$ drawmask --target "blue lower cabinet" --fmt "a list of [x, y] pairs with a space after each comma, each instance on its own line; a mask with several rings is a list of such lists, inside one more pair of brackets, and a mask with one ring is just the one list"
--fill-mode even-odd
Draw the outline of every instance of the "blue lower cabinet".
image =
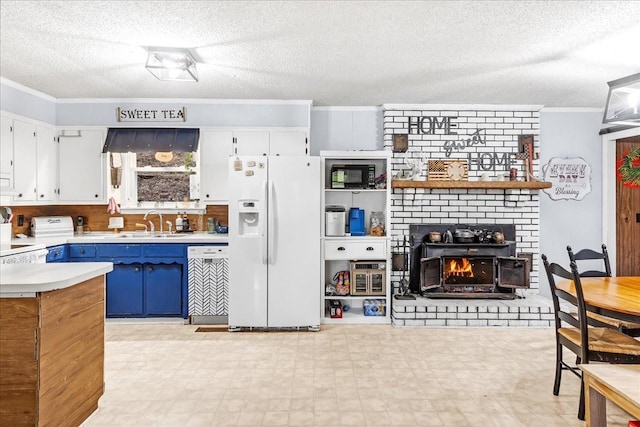
[[46, 258], [46, 263], [58, 263], [67, 261], [67, 245], [55, 245], [57, 246], [47, 247], [48, 251]]
[[74, 262], [83, 261], [92, 261], [96, 256], [96, 245], [92, 244], [70, 244], [69, 247], [69, 251], [68, 256], [70, 260]]
[[114, 264], [111, 272], [107, 274], [106, 287], [106, 311], [107, 317], [144, 317], [145, 313], [144, 306], [144, 290], [143, 271], [142, 264]]
[[113, 269], [106, 277], [106, 317], [180, 317], [187, 318], [187, 261], [185, 244], [133, 244], [70, 244], [68, 250], [68, 260], [72, 262], [84, 262], [91, 261], [113, 262]]
[[178, 263], [172, 263], [170, 264], [144, 264], [144, 271], [146, 314], [150, 316], [180, 316], [182, 313], [182, 300], [183, 294], [182, 289], [183, 269], [183, 265]]

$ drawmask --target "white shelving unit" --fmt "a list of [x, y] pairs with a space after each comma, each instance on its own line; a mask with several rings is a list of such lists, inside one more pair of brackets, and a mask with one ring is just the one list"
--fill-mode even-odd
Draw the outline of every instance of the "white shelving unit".
[[[370, 323], [368, 324], [390, 323], [391, 297], [391, 284], [390, 239], [388, 226], [390, 222], [391, 162], [391, 151], [321, 151], [323, 181], [322, 198], [322, 206], [336, 205], [345, 206], [347, 222], [350, 208], [356, 207], [365, 210], [365, 236], [325, 236], [325, 214], [322, 223], [322, 249], [321, 290], [322, 299], [321, 312], [321, 322], [327, 324]], [[331, 168], [338, 164], [375, 165], [375, 177], [386, 174], [385, 188], [365, 188], [331, 189]], [[326, 295], [326, 285], [333, 283], [334, 275], [340, 271], [350, 271], [350, 295]], [[385, 231], [384, 236], [370, 236], [370, 221], [372, 212], [380, 212], [384, 213]], [[380, 300], [386, 307], [385, 314], [381, 316], [365, 316], [363, 306], [364, 300]], [[343, 312], [341, 318], [331, 318], [328, 305], [333, 299], [349, 306], [349, 310]], [[352, 262], [358, 262], [363, 269], [359, 270], [356, 278], [351, 270]], [[377, 288], [370, 296], [365, 294], [369, 291], [355, 290], [356, 279], [360, 288], [365, 289]], [[379, 295], [381, 287], [385, 295]]]

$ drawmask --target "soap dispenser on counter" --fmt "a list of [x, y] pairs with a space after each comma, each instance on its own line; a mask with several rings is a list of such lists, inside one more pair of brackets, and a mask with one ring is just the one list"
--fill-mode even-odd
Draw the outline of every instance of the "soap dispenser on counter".
[[183, 229], [183, 220], [180, 214], [181, 213], [178, 213], [175, 222], [176, 232], [181, 232]]
[[190, 229], [189, 221], [186, 211], [183, 215], [182, 220], [182, 230], [185, 231], [189, 231]]

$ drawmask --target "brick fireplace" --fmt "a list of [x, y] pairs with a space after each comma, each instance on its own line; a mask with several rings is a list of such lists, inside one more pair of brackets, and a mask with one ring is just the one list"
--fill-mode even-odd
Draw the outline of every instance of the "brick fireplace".
[[[477, 224], [472, 227], [461, 224], [448, 225], [436, 224], [410, 225], [411, 261], [410, 288], [413, 292], [429, 298], [477, 298], [512, 299], [516, 298], [515, 289], [529, 289], [529, 273], [531, 262], [529, 254], [516, 253], [515, 226], [511, 224], [491, 223], [493, 224]], [[440, 240], [434, 242], [428, 237], [434, 232], [440, 236], [453, 230], [466, 230], [474, 235], [463, 242], [456, 242], [453, 234], [449, 234], [454, 240], [448, 242]], [[492, 237], [492, 230], [498, 230], [504, 237], [504, 241], [496, 242]]]
[[[393, 151], [392, 170], [394, 177], [404, 177], [407, 170], [417, 171], [420, 180], [428, 179], [428, 160], [464, 161], [468, 181], [488, 180], [495, 181], [508, 179], [512, 168], [520, 181], [528, 171], [521, 156], [520, 136], [533, 135], [533, 153], [538, 152], [539, 112], [541, 106], [497, 105], [409, 105], [387, 104], [383, 106], [385, 149]], [[472, 228], [481, 224], [504, 224], [514, 228], [513, 242], [515, 253], [525, 253], [531, 262], [528, 278], [529, 291], [520, 291], [521, 296], [536, 295], [539, 287], [539, 190], [515, 189], [413, 188], [394, 188], [392, 195], [391, 217], [388, 223], [394, 251], [400, 252], [403, 238], [411, 238], [411, 227], [426, 224], [438, 224], [445, 228], [463, 224]], [[393, 301], [404, 314], [404, 307], [409, 306], [415, 311], [431, 304], [435, 314], [442, 307], [447, 307], [444, 312], [465, 310], [470, 306], [515, 303], [515, 301], [488, 303], [476, 300], [466, 303], [462, 301], [417, 302]], [[393, 287], [396, 291], [403, 272], [393, 271], [392, 276]], [[537, 156], [533, 155], [531, 163], [533, 176], [539, 176]], [[541, 310], [548, 314], [545, 300], [536, 307], [539, 321]], [[413, 276], [416, 270], [415, 262], [410, 267]], [[397, 144], [403, 137], [407, 144]], [[523, 302], [521, 298], [516, 304], [522, 306]]]

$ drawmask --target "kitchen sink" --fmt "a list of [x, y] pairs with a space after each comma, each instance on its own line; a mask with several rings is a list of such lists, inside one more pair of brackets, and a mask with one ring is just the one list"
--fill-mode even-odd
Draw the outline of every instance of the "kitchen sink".
[[122, 233], [113, 237], [124, 238], [165, 238], [182, 237], [182, 236], [178, 234], [160, 233], [156, 234], [144, 233]]

